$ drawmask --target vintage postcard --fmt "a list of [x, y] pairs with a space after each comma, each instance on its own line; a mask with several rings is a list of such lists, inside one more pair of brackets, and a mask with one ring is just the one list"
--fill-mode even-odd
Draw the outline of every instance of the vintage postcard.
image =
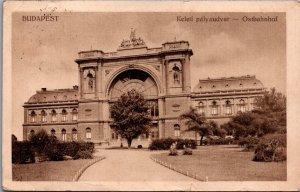
[[300, 6], [298, 1], [239, 2], [193, 1], [184, 2], [136, 1], [4, 1], [3, 72], [2, 150], [3, 190], [49, 191], [64, 190], [96, 191], [177, 190], [248, 190], [300, 190], [299, 147], [299, 102], [300, 88], [298, 84], [300, 73], [299, 62]]

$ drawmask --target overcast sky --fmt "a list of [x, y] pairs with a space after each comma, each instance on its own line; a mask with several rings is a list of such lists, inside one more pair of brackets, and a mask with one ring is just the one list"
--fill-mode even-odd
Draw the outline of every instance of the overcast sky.
[[[22, 22], [22, 15], [42, 15], [38, 13], [16, 13], [13, 17], [12, 51], [13, 83], [13, 133], [22, 140], [23, 105], [34, 93], [42, 87], [49, 89], [70, 88], [74, 85], [78, 85], [78, 73], [77, 65], [74, 61], [77, 57], [77, 52], [85, 50], [98, 49], [105, 52], [116, 51], [122, 40], [129, 38], [131, 28], [136, 29], [136, 36], [142, 38], [148, 47], [160, 47], [165, 41], [182, 40], [189, 41], [190, 47], [194, 53], [191, 59], [191, 74], [192, 88], [196, 85], [198, 80], [205, 78], [226, 77], [246, 75], [255, 75], [267, 88], [275, 86], [279, 91], [286, 93], [286, 38], [285, 18], [284, 14], [274, 13], [261, 14], [247, 13], [145, 13], [52, 13], [59, 18], [57, 22]], [[239, 20], [227, 22], [200, 23], [192, 22], [177, 22], [177, 16], [193, 16], [194, 20], [198, 17], [225, 17], [236, 18]], [[250, 17], [255, 16], [278, 16], [278, 22], [243, 22], [241, 18], [246, 15]]]

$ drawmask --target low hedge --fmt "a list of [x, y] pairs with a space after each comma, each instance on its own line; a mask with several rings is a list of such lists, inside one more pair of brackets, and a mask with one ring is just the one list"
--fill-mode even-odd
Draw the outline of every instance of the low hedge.
[[186, 148], [187, 146], [191, 146], [191, 148], [195, 149], [196, 147], [196, 141], [189, 139], [181, 139], [165, 138], [161, 138], [163, 139], [158, 139], [154, 140], [150, 143], [149, 148], [151, 150], [166, 150], [170, 149], [170, 146], [175, 142], [177, 142], [177, 146], [176, 144], [177, 149], [183, 149], [185, 144]]
[[206, 145], [223, 145], [234, 144], [235, 142], [235, 140], [231, 138], [219, 138], [215, 139], [207, 139], [203, 141], [203, 144]]
[[286, 147], [286, 143], [287, 137], [286, 139], [286, 134], [268, 134], [261, 138], [255, 150], [255, 154], [253, 160], [256, 161], [263, 161], [267, 162], [276, 161], [274, 162], [285, 161], [287, 158]]

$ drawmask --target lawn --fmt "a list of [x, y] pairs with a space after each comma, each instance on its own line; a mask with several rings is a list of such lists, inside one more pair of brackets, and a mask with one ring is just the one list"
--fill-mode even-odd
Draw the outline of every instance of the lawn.
[[77, 159], [79, 160], [57, 161], [48, 161], [39, 163], [25, 164], [13, 164], [12, 169], [13, 180], [16, 181], [72, 181], [73, 178], [78, 170], [90, 161], [93, 159]]
[[186, 155], [182, 155], [181, 151], [179, 156], [169, 156], [168, 153], [154, 154], [151, 156], [170, 165], [178, 170], [179, 169], [184, 172], [188, 171], [192, 176], [197, 174], [197, 178], [204, 181], [208, 178], [208, 181], [285, 181], [287, 177], [286, 168], [287, 170], [286, 162], [258, 162], [252, 161], [253, 156], [255, 152], [242, 152], [242, 148], [235, 146], [200, 146], [197, 150], [193, 150], [193, 155], [190, 156]]

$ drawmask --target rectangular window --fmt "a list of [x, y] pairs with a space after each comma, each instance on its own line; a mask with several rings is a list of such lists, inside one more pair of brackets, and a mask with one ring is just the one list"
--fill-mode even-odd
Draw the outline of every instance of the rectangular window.
[[46, 116], [42, 116], [42, 122], [46, 122]]
[[67, 118], [65, 114], [62, 115], [62, 120], [63, 122], [67, 121]]
[[87, 132], [86, 135], [86, 139], [91, 139], [91, 132]]
[[67, 141], [67, 136], [64, 132], [64, 134], [62, 134], [62, 139], [63, 141]]
[[35, 123], [36, 119], [36, 117], [35, 116], [31, 116], [30, 119], [31, 123]]
[[232, 114], [232, 110], [231, 106], [226, 106], [226, 113], [227, 115]]
[[212, 107], [211, 112], [212, 115], [217, 115], [218, 113], [217, 107]]
[[56, 122], [56, 114], [53, 114], [52, 117], [52, 122]]
[[77, 133], [74, 133], [73, 136], [73, 141], [77, 141]]
[[174, 133], [175, 133], [175, 137], [180, 137], [180, 130], [175, 130]]
[[73, 114], [72, 116], [72, 120], [75, 121], [77, 121], [77, 114]]

